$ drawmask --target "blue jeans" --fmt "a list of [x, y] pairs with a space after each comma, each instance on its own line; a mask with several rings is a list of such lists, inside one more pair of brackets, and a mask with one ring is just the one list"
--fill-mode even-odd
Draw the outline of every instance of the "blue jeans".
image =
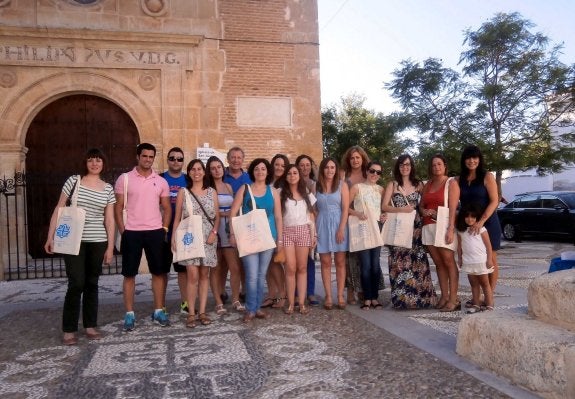
[[378, 285], [381, 274], [380, 259], [380, 255], [381, 247], [374, 248], [357, 252], [359, 257], [361, 273], [361, 283], [365, 300], [377, 300], [378, 296]]
[[245, 273], [246, 305], [247, 312], [254, 313], [259, 310], [263, 301], [264, 291], [264, 287], [268, 267], [273, 255], [274, 249], [273, 249], [245, 256], [241, 258]]
[[307, 296], [311, 296], [315, 295], [315, 263], [314, 259], [310, 256], [308, 256], [307, 269]]

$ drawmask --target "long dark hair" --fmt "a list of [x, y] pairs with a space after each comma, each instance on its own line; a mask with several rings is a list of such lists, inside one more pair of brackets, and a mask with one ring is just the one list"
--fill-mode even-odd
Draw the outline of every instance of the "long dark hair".
[[316, 190], [321, 193], [327, 192], [327, 188], [325, 180], [325, 175], [324, 170], [330, 161], [335, 164], [335, 174], [333, 183], [331, 187], [331, 192], [335, 192], [339, 188], [340, 180], [340, 168], [338, 163], [335, 159], [331, 157], [327, 157], [322, 160], [319, 166], [318, 178], [317, 183]]
[[285, 175], [285, 169], [289, 164], [289, 160], [286, 155], [282, 154], [276, 154], [271, 160], [270, 165], [271, 163], [272, 173], [272, 180], [274, 179], [275, 175], [275, 165], [274, 165], [277, 159], [282, 159], [284, 162], [284, 174], [274, 181], [273, 184], [275, 188], [279, 188], [279, 182], [282, 176]]
[[186, 181], [186, 187], [191, 190], [193, 186], [193, 180], [189, 177], [189, 173], [193, 166], [197, 163], [199, 163], [204, 171], [204, 175], [202, 185], [202, 189], [205, 189], [209, 187], [207, 174], [206, 172], [206, 168], [202, 161], [199, 159], [192, 159], [188, 164], [186, 169], [186, 173], [185, 177]]
[[412, 157], [408, 154], [401, 154], [397, 159], [394, 165], [393, 172], [394, 179], [395, 179], [399, 186], [403, 186], [403, 181], [402, 176], [400, 172], [400, 165], [404, 163], [408, 159], [411, 165], [409, 177], [409, 180], [414, 187], [417, 187], [421, 181], [416, 177], [416, 170], [414, 161]]
[[470, 172], [466, 165], [465, 166], [465, 161], [470, 158], [479, 158], [479, 161], [476, 172], [476, 176], [474, 180], [470, 182], [472, 186], [473, 185], [483, 185], [485, 177], [487, 172], [485, 168], [484, 159], [481, 150], [475, 145], [467, 145], [464, 149], [461, 155], [460, 166], [460, 177], [459, 182], [460, 186], [464, 184], [468, 184], [467, 179], [470, 173]]
[[462, 206], [457, 215], [456, 220], [456, 227], [458, 231], [462, 232], [466, 231], [468, 227], [465, 222], [465, 218], [470, 215], [474, 217], [478, 220], [480, 219], [483, 213], [483, 208], [480, 204], [473, 202], [462, 205]]
[[210, 170], [211, 166], [211, 164], [215, 162], [219, 162], [222, 166], [222, 168], [225, 172], [225, 166], [222, 160], [216, 156], [210, 156], [207, 161], [205, 169], [206, 174], [207, 178], [208, 186], [214, 188], [215, 190], [215, 182]]
[[311, 168], [309, 176], [309, 179], [314, 180], [315, 182], [316, 178], [314, 168], [315, 163], [311, 157], [305, 154], [301, 154], [296, 158], [295, 165], [299, 167], [299, 164], [301, 160], [306, 159], [310, 161]]
[[284, 173], [280, 179], [279, 179], [281, 191], [280, 195], [280, 199], [282, 211], [282, 215], [285, 214], [285, 204], [288, 199], [293, 199], [293, 193], [290, 185], [287, 181], [287, 175], [290, 170], [293, 169], [297, 170], [299, 176], [299, 180], [296, 188], [298, 193], [300, 194], [305, 201], [309, 212], [312, 212], [312, 207], [311, 202], [309, 199], [308, 189], [299, 169], [296, 164], [290, 164], [286, 166]]

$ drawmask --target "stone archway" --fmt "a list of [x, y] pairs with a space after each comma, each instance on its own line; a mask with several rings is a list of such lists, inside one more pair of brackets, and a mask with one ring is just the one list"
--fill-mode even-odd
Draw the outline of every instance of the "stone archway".
[[32, 120], [27, 131], [25, 145], [28, 149], [26, 161], [27, 189], [26, 203], [28, 224], [29, 254], [34, 258], [45, 256], [43, 245], [48, 230], [51, 214], [60, 192], [63, 183], [67, 177], [80, 172], [83, 155], [87, 149], [94, 147], [102, 149], [108, 159], [108, 167], [104, 179], [112, 183], [119, 174], [133, 167], [135, 160], [135, 148], [139, 141], [138, 129], [129, 115], [115, 103], [98, 96], [83, 94], [75, 94], [57, 99], [44, 107]]

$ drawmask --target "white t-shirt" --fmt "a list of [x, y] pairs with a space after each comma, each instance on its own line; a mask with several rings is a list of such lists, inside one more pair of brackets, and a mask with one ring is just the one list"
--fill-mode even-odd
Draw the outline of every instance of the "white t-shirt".
[[481, 234], [487, 231], [485, 227], [482, 227], [479, 234], [473, 235], [469, 233], [469, 228], [464, 232], [459, 232], [459, 237], [461, 241], [462, 255], [462, 260], [463, 264], [470, 264], [485, 263], [487, 260], [487, 253], [485, 245], [481, 236]]
[[[285, 204], [285, 212], [283, 216], [283, 225], [286, 227], [290, 227], [294, 226], [305, 225], [311, 222], [308, 211], [307, 205], [305, 199], [297, 200], [287, 198]], [[311, 193], [308, 193], [309, 199], [312, 206], [315, 204], [316, 200], [315, 196]]]

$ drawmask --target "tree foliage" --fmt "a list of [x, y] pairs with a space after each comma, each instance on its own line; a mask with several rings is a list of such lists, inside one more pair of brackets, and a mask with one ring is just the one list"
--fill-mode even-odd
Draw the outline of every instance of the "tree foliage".
[[414, 142], [408, 138], [398, 138], [398, 132], [405, 129], [408, 125], [406, 117], [402, 115], [394, 114], [386, 116], [368, 109], [364, 107], [365, 97], [356, 94], [352, 94], [341, 99], [340, 103], [329, 106], [322, 111], [323, 156], [331, 156], [340, 161], [347, 148], [358, 145], [365, 149], [370, 158], [382, 162], [385, 170], [389, 170], [395, 159], [399, 155]]
[[564, 165], [575, 161], [574, 136], [571, 131], [561, 135], [551, 134], [551, 125], [572, 124], [570, 117], [575, 111], [573, 98], [575, 83], [575, 66], [566, 66], [557, 59], [562, 45], [550, 46], [548, 38], [540, 33], [532, 33], [533, 24], [516, 13], [507, 14], [501, 13], [482, 24], [477, 31], [465, 31], [464, 48], [459, 62], [462, 66], [462, 74], [443, 66], [439, 60], [431, 58], [420, 64], [411, 60], [403, 61], [400, 68], [394, 70], [394, 79], [385, 85], [403, 107], [411, 122], [410, 127], [418, 131], [421, 153], [430, 154], [438, 149], [452, 159], [467, 144], [474, 143], [484, 150], [489, 168], [496, 171], [498, 186], [504, 169], [519, 170], [537, 166], [540, 172], [559, 171]]

